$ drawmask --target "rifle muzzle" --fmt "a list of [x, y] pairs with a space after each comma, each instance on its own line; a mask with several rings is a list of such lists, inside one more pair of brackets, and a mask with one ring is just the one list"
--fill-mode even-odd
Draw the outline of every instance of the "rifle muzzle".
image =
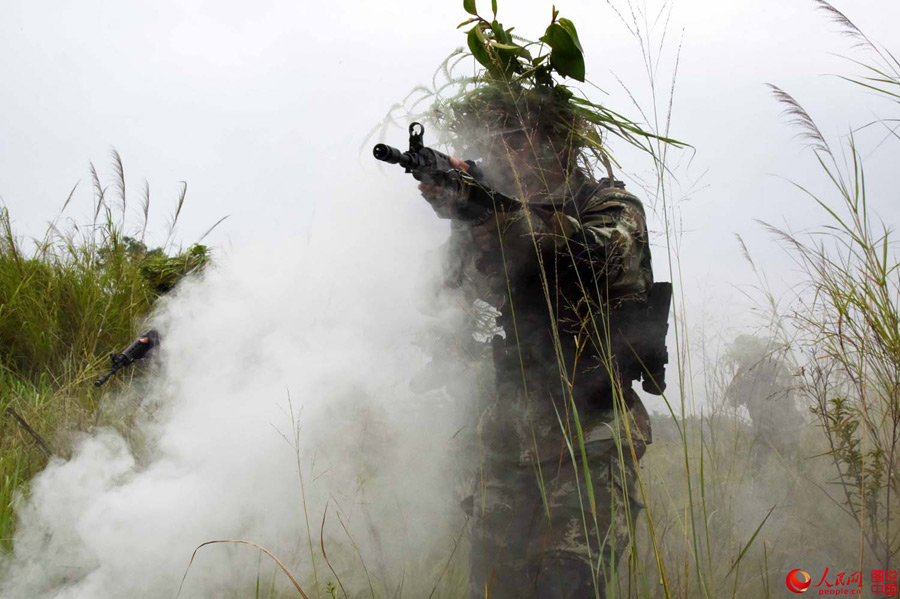
[[424, 158], [410, 151], [402, 152], [397, 148], [384, 144], [376, 144], [373, 149], [373, 156], [377, 159], [392, 164], [397, 164], [406, 169], [416, 169], [425, 165], [426, 161]]
[[398, 149], [382, 143], [374, 145], [373, 154], [376, 159], [390, 163], [395, 164], [399, 162], [402, 155], [402, 152]]
[[94, 383], [95, 387], [100, 387], [108, 381], [115, 373], [115, 371], [110, 371], [105, 374], [99, 379]]

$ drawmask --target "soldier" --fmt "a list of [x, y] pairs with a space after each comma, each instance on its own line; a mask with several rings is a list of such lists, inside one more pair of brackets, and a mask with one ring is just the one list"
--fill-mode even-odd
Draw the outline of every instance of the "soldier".
[[628, 546], [639, 507], [635, 481], [635, 468], [651, 439], [649, 416], [630, 383], [642, 374], [639, 353], [653, 280], [644, 211], [641, 202], [620, 183], [607, 178], [597, 181], [577, 163], [583, 156], [585, 127], [567, 97], [536, 88], [509, 93], [476, 94], [454, 108], [454, 130], [466, 136], [467, 149], [483, 159], [480, 164], [451, 159], [453, 168], [473, 175], [495, 190], [525, 202], [530, 207], [517, 212], [495, 212], [474, 216], [466, 199], [470, 189], [449, 179], [440, 185], [420, 184], [420, 190], [439, 216], [452, 219], [450, 240], [444, 245], [445, 287], [474, 300], [480, 299], [501, 311], [497, 323], [504, 331], [492, 339], [496, 389], [481, 407], [478, 429], [480, 460], [472, 501], [471, 596], [499, 599], [604, 597], [615, 576], [615, 564]]
[[755, 437], [754, 456], [757, 460], [764, 458], [773, 450], [783, 456], [791, 454], [796, 447], [796, 432], [803, 424], [803, 418], [796, 406], [796, 386], [793, 381], [794, 377], [789, 366], [788, 348], [773, 339], [761, 338], [750, 335], [740, 335], [730, 345], [725, 355], [725, 360], [735, 371], [725, 390], [725, 400], [736, 408], [744, 405], [752, 421], [752, 428]]

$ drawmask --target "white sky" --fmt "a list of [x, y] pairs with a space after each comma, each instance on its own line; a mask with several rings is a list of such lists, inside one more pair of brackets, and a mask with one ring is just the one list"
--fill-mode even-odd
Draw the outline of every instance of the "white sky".
[[[134, 223], [143, 179], [150, 180], [153, 241], [160, 242], [182, 179], [190, 186], [177, 237], [185, 244], [193, 241], [222, 216], [231, 215], [206, 241], [216, 246], [237, 246], [254, 240], [310, 233], [313, 212], [338, 194], [359, 193], [359, 202], [379, 202], [391, 211], [394, 194], [416, 194], [415, 186], [398, 172], [380, 173], [361, 144], [366, 133], [415, 85], [430, 82], [435, 67], [466, 38], [453, 27], [466, 18], [461, 2], [248, 2], [187, 0], [149, 2], [6, 0], [0, 21], [0, 196], [11, 212], [19, 235], [40, 236], [77, 180], [81, 182], [68, 214], [84, 223], [93, 203], [88, 161], [111, 182], [110, 147], [123, 155]], [[861, 58], [810, 0], [782, 2], [680, 0], [674, 4], [658, 82], [665, 95], [679, 38], [683, 34], [672, 134], [697, 148], [692, 162], [677, 170], [684, 190], [699, 182], [683, 206], [685, 284], [692, 303], [719, 306], [741, 296], [733, 287], [753, 283], [753, 274], [740, 255], [734, 234], [743, 234], [760, 265], [790, 280], [788, 259], [754, 218], [805, 230], [825, 220], [785, 179], [824, 189], [816, 164], [763, 84], [772, 81], [802, 101], [827, 136], [838, 136], [880, 114], [890, 117], [888, 105], [826, 73], [857, 74], [859, 69], [835, 53]], [[646, 107], [649, 97], [639, 47], [605, 2], [562, 0], [556, 6], [577, 25], [587, 56], [588, 77], [611, 95], [593, 97], [626, 114], [638, 116], [612, 74], [622, 78]], [[888, 143], [867, 162], [872, 202], [889, 224], [898, 221], [897, 192], [900, 176], [889, 156], [896, 149]], [[837, 5], [872, 38], [890, 43], [900, 16], [900, 2], [857, 0]], [[500, 0], [500, 21], [535, 39], [549, 22], [550, 2]], [[435, 226], [437, 244], [446, 224], [431, 221], [423, 208], [423, 226]], [[646, 172], [647, 164], [625, 163], [626, 171]], [[665, 278], [661, 250], [657, 250], [657, 278]], [[405, 135], [398, 131], [387, 142], [402, 147]], [[864, 138], [871, 149], [881, 133]], [[478, 0], [483, 14], [490, 10], [487, 0]]]

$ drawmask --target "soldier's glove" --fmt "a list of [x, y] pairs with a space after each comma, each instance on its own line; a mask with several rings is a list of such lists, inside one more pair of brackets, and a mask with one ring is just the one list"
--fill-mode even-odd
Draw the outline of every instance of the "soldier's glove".
[[578, 269], [589, 281], [595, 276], [604, 276], [615, 278], [621, 270], [622, 264], [621, 256], [610, 246], [608, 242], [589, 227], [582, 226], [575, 218], [556, 211], [543, 211], [539, 212], [545, 225], [544, 230], [534, 232], [539, 238], [539, 244], [543, 251], [554, 251], [563, 258], [563, 263], [566, 270]]
[[614, 245], [612, 246], [604, 239], [588, 228], [581, 228], [569, 238], [569, 251], [571, 252], [572, 266], [582, 272], [583, 276], [591, 278], [601, 276], [607, 277], [610, 281], [616, 279], [621, 272], [623, 265], [622, 257]]
[[536, 237], [542, 250], [546, 252], [566, 252], [567, 241], [580, 233], [581, 226], [576, 219], [566, 215], [562, 211], [541, 209], [534, 211], [540, 218], [541, 225], [534, 227]]
[[432, 173], [422, 178], [419, 187], [421, 194], [430, 204], [440, 218], [460, 220], [471, 222], [481, 221], [488, 214], [486, 210], [469, 202], [470, 187], [464, 183], [458, 170], [449, 170], [445, 172]]

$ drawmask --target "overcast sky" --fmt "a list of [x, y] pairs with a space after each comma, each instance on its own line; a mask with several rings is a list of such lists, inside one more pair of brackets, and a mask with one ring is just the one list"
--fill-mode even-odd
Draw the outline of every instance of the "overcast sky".
[[[139, 222], [137, 207], [143, 179], [149, 180], [152, 198], [151, 241], [161, 242], [181, 181], [188, 181], [188, 196], [177, 237], [185, 244], [194, 241], [222, 216], [230, 216], [206, 241], [225, 249], [276, 236], [306, 235], [315, 230], [314, 212], [340, 196], [358, 193], [359, 202], [381, 202], [388, 211], [396, 194], [416, 194], [415, 186], [398, 172], [378, 170], [361, 147], [365, 135], [414, 85], [429, 83], [436, 66], [466, 39], [454, 26], [466, 18], [461, 1], [248, 2], [188, 0], [147, 2], [6, 0], [0, 20], [0, 193], [20, 235], [39, 236], [76, 182], [80, 182], [68, 214], [80, 222], [88, 221], [92, 203], [89, 161], [111, 182], [110, 147], [123, 156], [134, 225]], [[775, 83], [798, 98], [833, 140], [878, 114], [890, 117], [889, 106], [828, 74], [857, 74], [860, 70], [840, 55], [864, 58], [810, 0], [776, 2], [675, 0], [661, 51], [657, 81], [664, 105], [679, 44], [680, 60], [675, 90], [672, 135], [693, 145], [697, 152], [683, 158], [677, 167], [686, 287], [693, 303], [722, 302], [741, 296], [734, 288], [754, 281], [733, 235], [744, 235], [756, 259], [776, 276], [791, 278], [788, 260], [755, 218], [804, 230], [824, 222], [821, 214], [787, 180], [823, 189], [818, 167], [764, 84]], [[640, 47], [606, 2], [562, 0], [556, 6], [576, 24], [586, 53], [588, 78], [607, 93], [592, 92], [593, 98], [636, 118], [638, 114], [616, 79], [622, 79], [645, 109], [651, 106]], [[898, 221], [896, 147], [889, 143], [867, 157], [872, 202], [890, 224]], [[836, 4], [872, 38], [890, 43], [900, 16], [900, 2], [857, 0]], [[500, 21], [535, 39], [549, 22], [550, 2], [500, 0]], [[649, 166], [616, 146], [627, 173], [646, 176]], [[423, 226], [435, 227], [436, 245], [446, 229], [422, 206]], [[666, 278], [663, 248], [656, 249], [657, 279]], [[875, 147], [883, 132], [863, 136], [868, 148]], [[401, 146], [406, 142], [400, 130], [387, 142]], [[648, 0], [647, 13], [655, 13], [661, 3]], [[652, 215], [650, 226], [659, 232], [662, 220]], [[486, 0], [478, 0], [483, 14], [490, 9]], [[658, 42], [662, 23], [650, 35]]]

